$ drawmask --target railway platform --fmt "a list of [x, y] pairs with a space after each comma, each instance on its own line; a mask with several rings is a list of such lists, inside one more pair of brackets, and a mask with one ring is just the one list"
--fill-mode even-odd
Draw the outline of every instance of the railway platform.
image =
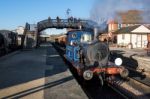
[[88, 98], [84, 92], [78, 84], [69, 70], [57, 52], [53, 47], [51, 44], [44, 44], [39, 48], [26, 51], [19, 51], [16, 53], [2, 57], [0, 59], [0, 98], [9, 99], [14, 99], [12, 98], [19, 99], [17, 98], [26, 99], [86, 99]]

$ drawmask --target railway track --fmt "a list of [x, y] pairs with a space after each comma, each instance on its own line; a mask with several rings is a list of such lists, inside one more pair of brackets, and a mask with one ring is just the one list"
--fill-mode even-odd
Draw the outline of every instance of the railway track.
[[130, 72], [129, 79], [132, 79], [141, 83], [145, 85], [150, 87], [150, 77], [149, 79], [150, 75], [147, 75], [143, 73], [145, 72], [138, 71], [129, 67], [126, 67], [129, 71]]
[[150, 86], [149, 82], [145, 82], [141, 80], [134, 78], [128, 78], [130, 79], [138, 82], [145, 85], [146, 86], [150, 87]]
[[136, 78], [131, 78], [129, 77], [128, 79], [133, 81], [136, 82], [137, 82], [145, 86], [150, 87], [150, 85], [140, 80], [134, 79]]
[[117, 77], [111, 80], [113, 81], [109, 82], [108, 80], [108, 86], [112, 87], [112, 88], [118, 92], [118, 93], [123, 95], [125, 97], [127, 96], [128, 98], [137, 99], [137, 98], [140, 99], [149, 99], [150, 97], [150, 93], [149, 95], [150, 91], [150, 86], [140, 81], [140, 82], [137, 80], [133, 78], [129, 77], [125, 79], [119, 78], [121, 77]]
[[108, 84], [104, 84], [103, 88], [100, 84], [100, 79], [99, 81], [98, 77], [94, 77], [91, 81], [86, 81], [81, 77], [77, 75], [77, 71], [73, 68], [74, 67], [70, 65], [73, 65], [66, 60], [65, 59], [63, 56], [65, 52], [65, 49], [61, 47], [57, 46], [54, 44], [52, 44], [62, 57], [68, 66], [73, 75], [78, 83], [79, 83], [83, 90], [87, 95], [90, 99], [115, 99], [113, 98], [117, 97], [117, 99], [128, 99], [128, 97], [122, 93], [120, 92], [121, 91], [115, 88], [113, 88], [113, 86]]

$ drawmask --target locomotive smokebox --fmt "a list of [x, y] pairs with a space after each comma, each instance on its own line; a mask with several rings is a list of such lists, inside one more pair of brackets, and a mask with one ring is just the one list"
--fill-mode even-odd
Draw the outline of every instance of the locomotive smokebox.
[[109, 54], [109, 48], [105, 43], [101, 42], [95, 42], [87, 46], [87, 48], [85, 50], [86, 53], [84, 53], [86, 57], [87, 66], [97, 66], [102, 67], [107, 66]]

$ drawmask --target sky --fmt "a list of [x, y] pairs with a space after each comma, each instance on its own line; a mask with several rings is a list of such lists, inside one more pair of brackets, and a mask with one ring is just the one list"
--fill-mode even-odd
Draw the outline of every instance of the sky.
[[[114, 14], [115, 12], [119, 10], [123, 10], [138, 9], [138, 10], [145, 9], [150, 9], [149, 3], [150, 5], [150, 0], [0, 0], [0, 30], [3, 29], [13, 30], [17, 28], [17, 26], [25, 26], [26, 21], [27, 22], [30, 24], [35, 24], [40, 21], [47, 19], [50, 15], [51, 18], [55, 18], [58, 16], [61, 18], [67, 18], [67, 16], [66, 12], [68, 8], [71, 9], [70, 16], [72, 16], [78, 18], [91, 19], [97, 22], [101, 23], [101, 17], [102, 19], [105, 17], [107, 19], [111, 18]], [[56, 32], [56, 29], [54, 29], [52, 30]]]
[[16, 29], [17, 26], [25, 26], [26, 21], [27, 22], [31, 24], [38, 23], [36, 22], [41, 21], [46, 19], [50, 16], [51, 18], [55, 18], [58, 16], [61, 18], [67, 18], [66, 11], [68, 8], [71, 9], [70, 15], [71, 15], [78, 18], [89, 18], [89, 14], [92, 6], [94, 4], [92, 4], [94, 0], [0, 0], [0, 29], [7, 29], [11, 30]]

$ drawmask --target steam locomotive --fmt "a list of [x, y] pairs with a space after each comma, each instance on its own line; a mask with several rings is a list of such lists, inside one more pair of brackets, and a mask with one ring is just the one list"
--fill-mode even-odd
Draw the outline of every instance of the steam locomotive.
[[115, 59], [115, 62], [113, 63], [109, 62], [109, 56], [110, 54], [109, 47], [107, 43], [108, 42], [100, 42], [96, 37], [97, 34], [92, 30], [72, 30], [74, 31], [70, 31], [67, 33], [66, 50], [65, 57], [68, 61], [72, 63], [73, 67], [77, 70], [78, 74], [86, 80], [91, 80], [94, 76], [98, 76], [100, 78], [102, 86], [103, 84], [105, 79], [113, 75], [121, 74], [121, 77], [127, 77], [128, 75], [128, 70], [121, 66], [122, 62], [122, 59], [120, 58]]

